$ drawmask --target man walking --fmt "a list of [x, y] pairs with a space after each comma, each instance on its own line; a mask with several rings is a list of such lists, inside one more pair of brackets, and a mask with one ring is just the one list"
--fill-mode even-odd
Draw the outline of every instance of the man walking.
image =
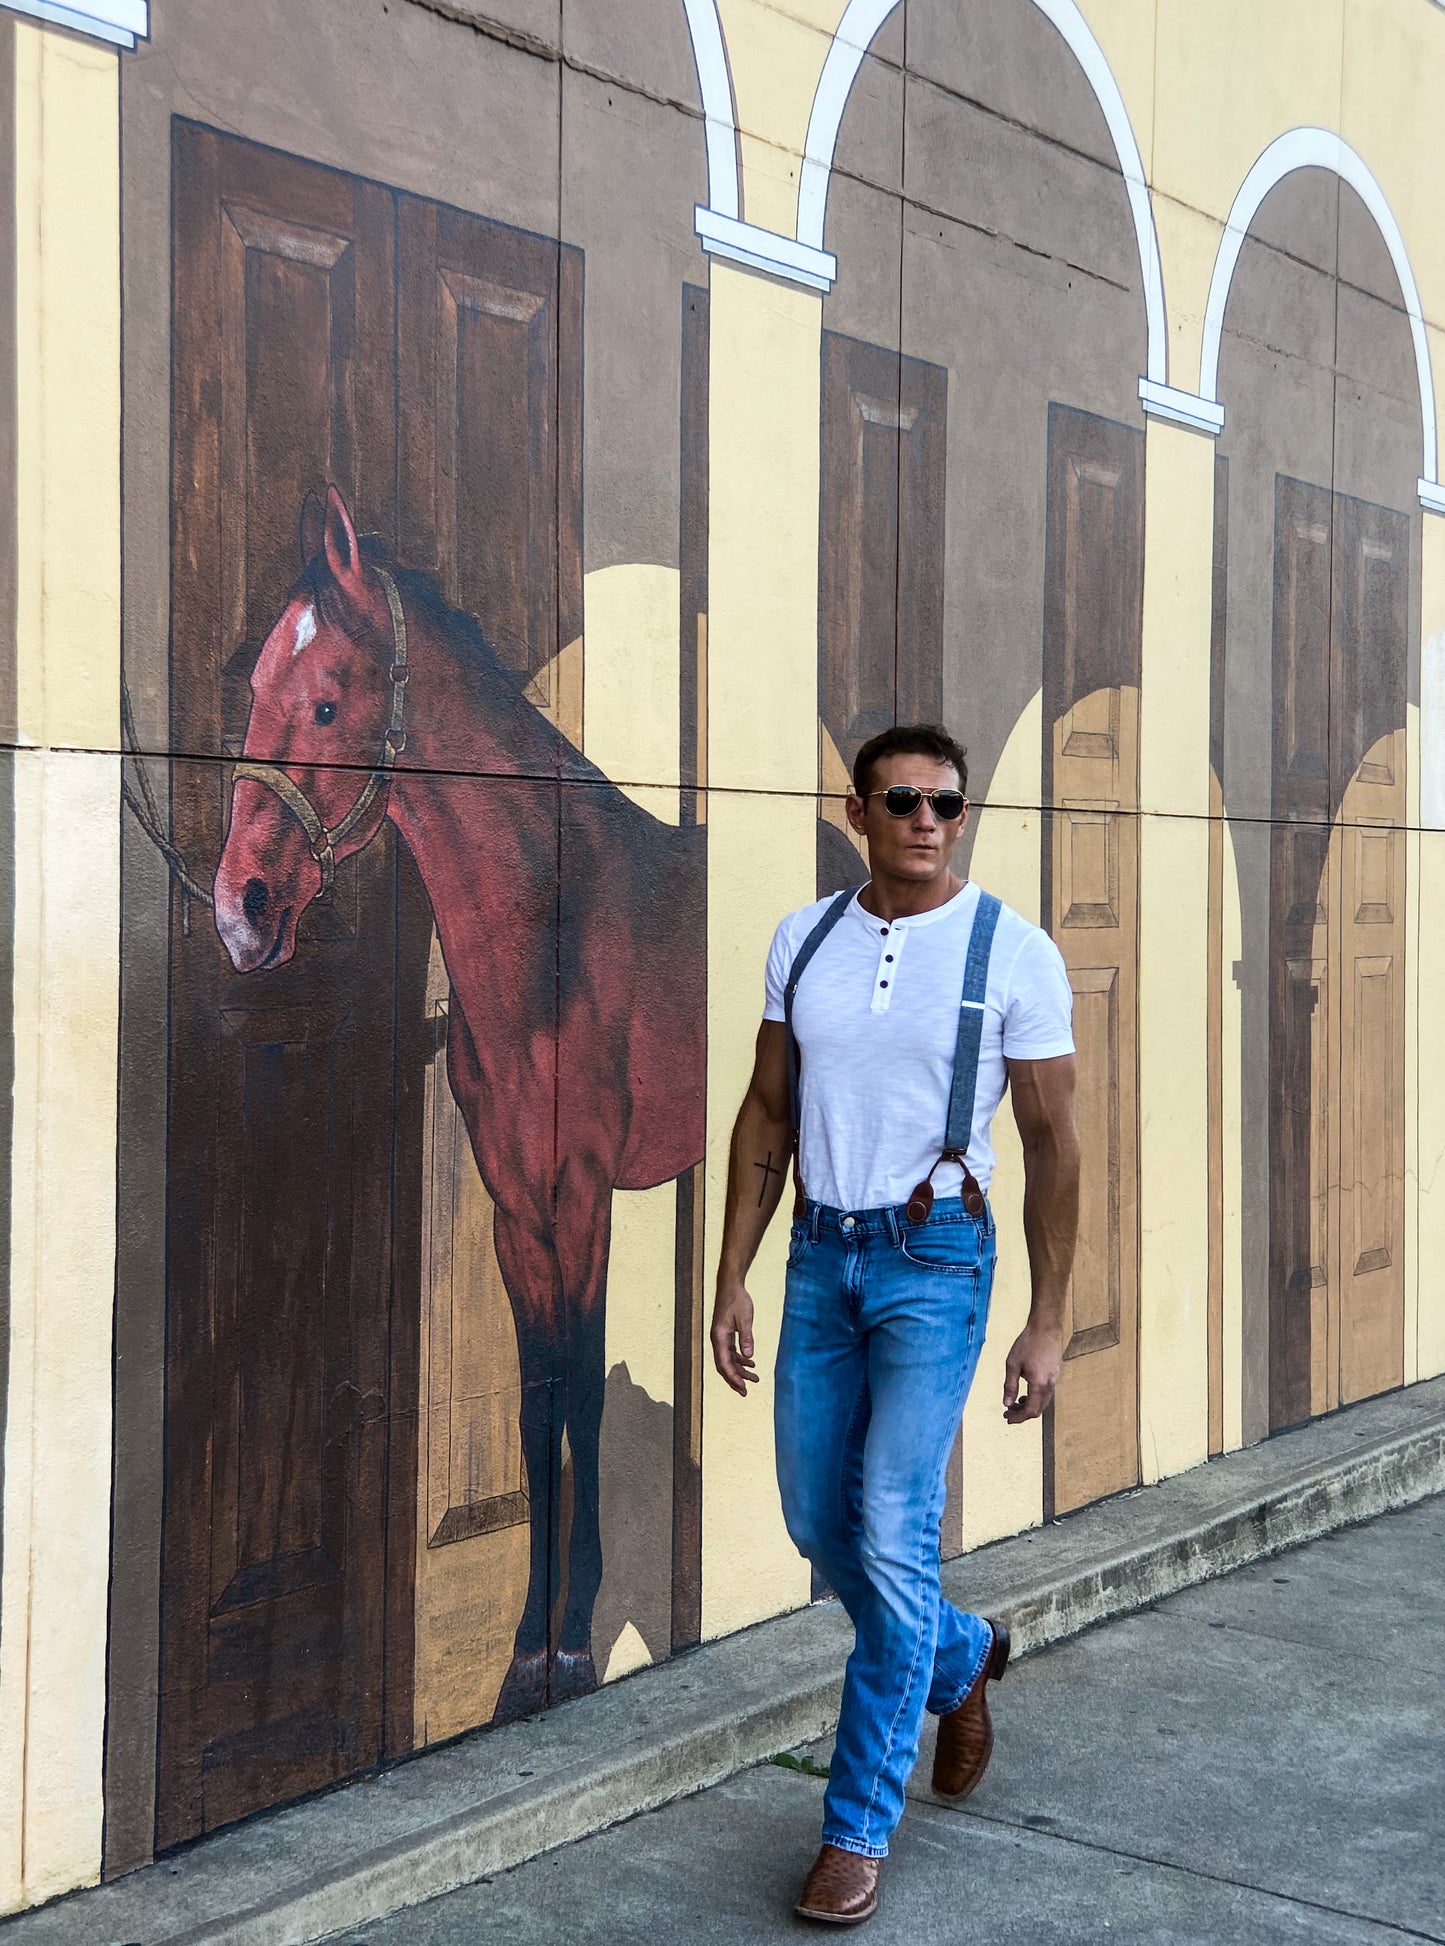
[[1062, 958], [1046, 934], [951, 870], [952, 851], [967, 822], [965, 753], [944, 729], [918, 725], [887, 730], [859, 750], [846, 815], [868, 844], [870, 883], [785, 917], [772, 943], [754, 1073], [733, 1132], [727, 1205], [711, 1339], [718, 1372], [743, 1397], [757, 1374], [747, 1273], [781, 1194], [783, 1156], [794, 1147], [796, 1198], [775, 1389], [775, 1436], [782, 1505], [792, 1540], [838, 1593], [855, 1626], [824, 1809], [823, 1843], [795, 1910], [806, 1919], [859, 1924], [876, 1910], [880, 1864], [901, 1814], [925, 1709], [940, 1717], [933, 1789], [960, 1800], [978, 1784], [993, 1748], [986, 1685], [1003, 1674], [1010, 1646], [1002, 1625], [956, 1609], [940, 1595], [939, 1538], [947, 1466], [984, 1336], [995, 1258], [994, 1224], [985, 1197], [992, 1169], [991, 1122], [1008, 1085], [1025, 1157], [1024, 1228], [1033, 1287], [1029, 1321], [1008, 1355], [1003, 1414], [1011, 1424], [1039, 1417], [1051, 1400], [1061, 1369], [1063, 1305], [1077, 1231], [1078, 1171], [1070, 991]]

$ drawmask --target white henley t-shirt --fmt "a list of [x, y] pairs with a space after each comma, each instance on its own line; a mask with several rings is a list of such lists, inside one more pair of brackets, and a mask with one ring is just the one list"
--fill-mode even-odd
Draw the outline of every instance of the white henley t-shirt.
[[[944, 1142], [966, 956], [981, 890], [970, 881], [945, 905], [889, 923], [864, 911], [856, 895], [803, 973], [794, 1004], [794, 1028], [801, 1053], [800, 1165], [806, 1192], [815, 1201], [847, 1211], [903, 1204], [937, 1159]], [[981, 1188], [988, 1189], [994, 1164], [990, 1127], [1007, 1084], [1006, 1059], [1046, 1059], [1074, 1052], [1071, 1024], [1072, 996], [1062, 956], [1048, 935], [1005, 905], [999, 914], [989, 967], [969, 1161]], [[765, 1018], [782, 1022], [788, 969], [831, 900], [826, 898], [787, 916], [777, 928], [767, 962]], [[963, 1171], [952, 1162], [939, 1165], [932, 1182], [939, 1199], [960, 1194]]]

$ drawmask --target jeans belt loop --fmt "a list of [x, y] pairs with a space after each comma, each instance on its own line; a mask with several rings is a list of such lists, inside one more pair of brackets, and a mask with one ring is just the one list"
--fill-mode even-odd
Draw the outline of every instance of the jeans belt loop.
[[888, 1232], [891, 1241], [894, 1246], [898, 1246], [902, 1239], [902, 1233], [896, 1210], [890, 1206], [885, 1209], [884, 1214]]
[[811, 1202], [807, 1209], [807, 1219], [811, 1241], [816, 1244], [819, 1240], [821, 1228], [821, 1207], [815, 1202]]

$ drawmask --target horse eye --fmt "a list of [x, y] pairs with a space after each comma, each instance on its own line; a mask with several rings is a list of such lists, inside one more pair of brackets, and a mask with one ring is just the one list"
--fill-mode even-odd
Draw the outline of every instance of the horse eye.
[[337, 712], [337, 705], [330, 701], [324, 701], [316, 704], [314, 711], [314, 718], [317, 725], [328, 726], [334, 722]]

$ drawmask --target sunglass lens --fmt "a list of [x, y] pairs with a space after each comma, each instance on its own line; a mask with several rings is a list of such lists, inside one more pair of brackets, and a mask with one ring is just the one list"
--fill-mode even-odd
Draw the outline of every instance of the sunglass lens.
[[888, 788], [884, 793], [884, 806], [889, 815], [899, 818], [911, 816], [916, 812], [922, 800], [922, 792], [915, 787], [899, 785]]
[[942, 789], [932, 793], [931, 800], [935, 813], [940, 820], [946, 822], [953, 821], [961, 817], [965, 804], [963, 792], [947, 789]]

